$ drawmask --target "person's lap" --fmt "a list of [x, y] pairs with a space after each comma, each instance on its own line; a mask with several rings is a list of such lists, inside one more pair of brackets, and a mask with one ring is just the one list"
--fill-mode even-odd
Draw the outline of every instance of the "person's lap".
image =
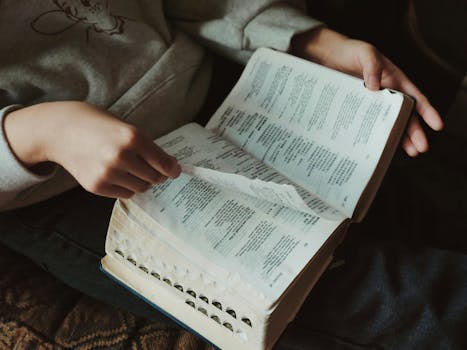
[[[409, 181], [424, 167], [412, 168], [403, 160], [394, 163], [367, 218], [363, 223], [355, 225], [336, 254], [346, 262], [341, 266], [327, 271], [308, 298], [294, 322], [290, 325], [277, 345], [277, 349], [336, 348], [386, 347], [391, 348], [461, 348], [467, 345], [467, 337], [463, 333], [467, 319], [467, 259], [465, 246], [457, 245], [466, 228], [460, 198], [452, 198], [457, 204], [456, 209], [438, 204], [436, 192], [446, 192], [446, 186], [454, 188], [455, 172], [445, 170], [444, 175], [451, 174], [451, 179], [432, 193], [426, 190], [433, 185], [422, 181], [419, 188]], [[114, 200], [94, 196], [81, 189], [75, 189], [52, 199], [27, 208], [0, 214], [0, 242], [27, 256], [68, 285], [96, 298], [148, 318], [171, 322], [153, 309], [99, 272], [99, 262], [104, 253], [105, 234]], [[457, 196], [467, 193], [462, 184], [458, 184]], [[446, 226], [457, 231], [444, 231], [442, 223]]]
[[114, 200], [96, 196], [86, 192], [80, 187], [48, 200], [29, 207], [0, 214], [0, 242], [12, 249], [26, 256], [66, 284], [88, 295], [129, 311], [137, 315], [168, 323], [173, 323], [168, 318], [152, 309], [147, 304], [119, 285], [104, 275], [99, 268], [100, 260], [105, 254], [104, 248], [106, 232]]
[[465, 157], [467, 153], [467, 137], [464, 133], [465, 129], [448, 128], [432, 145], [432, 152], [417, 159], [409, 159], [399, 154], [394, 161], [370, 211], [362, 223], [354, 225], [337, 253], [346, 263], [340, 267], [326, 272], [311, 293], [297, 317], [282, 339], [285, 348], [303, 349], [307, 348], [338, 349], [382, 348], [397, 349], [467, 349], [467, 243], [467, 163]]
[[361, 240], [348, 246], [345, 254], [346, 265], [327, 271], [307, 299], [300, 312], [283, 337], [281, 343], [285, 348], [304, 349], [347, 349], [374, 348], [397, 349], [465, 349], [467, 345], [467, 338], [464, 333], [467, 322], [467, 256], [455, 252], [429, 248], [411, 248], [397, 242], [370, 242]]

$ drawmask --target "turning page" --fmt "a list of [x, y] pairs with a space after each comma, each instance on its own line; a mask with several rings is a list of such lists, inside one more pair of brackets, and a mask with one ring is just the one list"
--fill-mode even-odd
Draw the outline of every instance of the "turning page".
[[286, 176], [295, 183], [318, 197], [350, 218], [353, 214], [360, 197], [375, 170], [389, 135], [398, 116], [404, 98], [402, 94], [388, 89], [372, 92], [365, 88], [362, 80], [347, 75], [295, 57], [268, 49], [259, 49], [252, 57], [235, 87], [209, 122], [207, 127]]
[[[186, 253], [186, 257], [204, 268], [205, 271], [214, 271], [220, 267], [225, 273], [214, 277], [221, 278], [229, 277], [223, 281], [228, 284], [243, 281], [253, 287], [272, 304], [284, 291], [345, 218], [341, 215], [333, 220], [327, 220], [317, 215], [306, 213], [237, 191], [215, 185], [183, 172], [179, 178], [154, 186], [151, 190], [133, 197], [132, 201], [170, 233], [170, 244], [179, 251]], [[198, 167], [226, 170], [231, 173], [254, 174], [263, 179], [268, 178], [284, 184], [284, 177], [269, 169], [234, 145], [196, 124], [189, 124], [157, 140], [158, 144], [167, 152], [173, 155], [182, 163], [194, 165]], [[214, 264], [216, 268], [210, 269], [209, 264]]]
[[[322, 201], [309, 195], [312, 202], [319, 203], [319, 209], [314, 205], [309, 206], [300, 195], [296, 187], [290, 184], [282, 183], [282, 184], [271, 181], [266, 181], [255, 178], [251, 179], [245, 176], [196, 166], [182, 164], [182, 171], [190, 175], [197, 177], [215, 185], [221, 186], [227, 189], [244, 193], [257, 198], [263, 199], [267, 201], [297, 210], [305, 213], [314, 214], [319, 214], [333, 209], [324, 204]], [[305, 197], [309, 194], [302, 190]], [[282, 177], [278, 173], [274, 172], [277, 176]], [[282, 179], [287, 181], [285, 178]]]

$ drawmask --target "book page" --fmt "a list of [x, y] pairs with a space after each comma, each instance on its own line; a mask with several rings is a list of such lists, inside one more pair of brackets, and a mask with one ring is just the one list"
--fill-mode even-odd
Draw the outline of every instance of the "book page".
[[[231, 280], [240, 279], [252, 286], [268, 299], [271, 303], [277, 299], [333, 232], [344, 220], [343, 215], [334, 220], [327, 220], [317, 215], [308, 214], [248, 195], [240, 191], [230, 190], [222, 186], [216, 186], [199, 178], [183, 173], [178, 178], [153, 187], [150, 191], [134, 196], [132, 200], [157, 222], [178, 239], [176, 244], [179, 251], [188, 252], [187, 257], [196, 260], [196, 252], [204, 257], [203, 264], [208, 259], [211, 263], [227, 271]], [[272, 173], [259, 162], [233, 145], [195, 124], [189, 124], [157, 140], [158, 144], [170, 154], [174, 155], [182, 163], [214, 169], [226, 168], [234, 173], [243, 169], [242, 174], [255, 171], [259, 174], [264, 173], [281, 183], [282, 177]], [[204, 266], [206, 270], [210, 270], [208, 266]]]
[[[261, 172], [260, 177], [271, 178], [271, 174], [275, 174], [275, 179], [271, 181], [262, 180], [257, 177], [249, 178], [243, 175], [225, 172], [226, 166], [221, 167], [225, 171], [221, 171], [190, 165], [182, 165], [182, 171], [192, 176], [194, 176], [217, 186], [221, 186], [232, 191], [236, 191], [283, 206], [297, 210], [308, 214], [317, 215], [329, 220], [338, 219], [343, 217], [342, 213], [332, 208], [316, 197], [304, 190], [294, 184], [290, 184], [290, 181], [276, 172], [273, 168], [268, 169], [261, 165]], [[256, 165], [261, 164], [256, 160], [250, 157], [250, 162]], [[235, 152], [234, 158], [240, 156], [242, 158], [245, 154]], [[249, 173], [248, 176], [254, 176], [259, 174]], [[236, 170], [243, 173], [243, 167]], [[253, 167], [249, 166], [250, 170], [257, 167]]]
[[179, 138], [163, 144], [162, 147], [177, 158], [185, 172], [209, 182], [229, 189], [233, 191], [239, 191], [263, 200], [311, 214], [317, 214], [327, 219], [341, 219], [344, 215], [328, 205], [318, 197], [313, 195], [273, 169], [244, 151], [237, 146], [194, 123], [180, 128], [178, 132]]
[[373, 173], [384, 148], [387, 139], [397, 117], [403, 100], [403, 95], [386, 89], [374, 93], [364, 87], [363, 81], [292, 56], [266, 49], [260, 49], [251, 58], [236, 86], [209, 122], [207, 128], [214, 131], [277, 170], [298, 185], [312, 193], [350, 218], [362, 193]]
[[258, 179], [250, 179], [242, 175], [228, 173], [211, 169], [188, 165], [182, 165], [182, 171], [192, 176], [194, 176], [215, 185], [221, 186], [232, 191], [238, 191], [249, 195], [258, 198], [277, 204], [310, 214], [319, 214], [319, 212], [314, 212], [305, 202], [301, 197], [294, 186], [289, 184], [280, 184], [270, 181], [265, 181]]

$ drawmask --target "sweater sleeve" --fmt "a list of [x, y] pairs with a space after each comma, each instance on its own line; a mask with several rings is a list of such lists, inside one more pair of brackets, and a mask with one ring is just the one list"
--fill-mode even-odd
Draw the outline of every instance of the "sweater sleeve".
[[1, 169], [0, 176], [0, 208], [15, 198], [20, 192], [41, 182], [49, 178], [53, 175], [53, 171], [49, 174], [43, 175], [39, 175], [32, 172], [22, 165], [20, 161], [16, 157], [10, 147], [7, 138], [4, 127], [4, 119], [8, 113], [22, 107], [18, 105], [11, 105], [0, 110], [0, 165]]
[[282, 51], [289, 51], [291, 40], [294, 35], [322, 26], [322, 23], [310, 17], [302, 11], [305, 7], [301, 1], [260, 0], [256, 1], [246, 0], [228, 0], [224, 1], [212, 0], [197, 1], [187, 0], [166, 0], [165, 5], [166, 14], [173, 24], [216, 52], [222, 55], [240, 62], [246, 62], [253, 51], [260, 47], [267, 47]]

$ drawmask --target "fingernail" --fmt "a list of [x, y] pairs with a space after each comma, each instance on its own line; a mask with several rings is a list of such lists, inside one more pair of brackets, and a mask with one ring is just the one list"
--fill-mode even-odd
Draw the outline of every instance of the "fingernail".
[[418, 153], [423, 153], [427, 151], [428, 151], [428, 143], [425, 136], [423, 132], [419, 130], [420, 131], [415, 131], [412, 136], [412, 141]]
[[176, 178], [181, 174], [182, 170], [180, 165], [176, 159], [175, 162], [176, 162], [172, 168], [170, 175], [171, 178]]
[[414, 147], [412, 147], [407, 150], [407, 154], [411, 157], [415, 157], [419, 154], [416, 148]]
[[436, 131], [440, 131], [444, 129], [444, 124], [442, 120], [441, 119], [435, 127], [434, 130]]
[[370, 89], [373, 90], [378, 90], [379, 88], [379, 81], [377, 77], [375, 76], [370, 76], [369, 79], [368, 84]]

